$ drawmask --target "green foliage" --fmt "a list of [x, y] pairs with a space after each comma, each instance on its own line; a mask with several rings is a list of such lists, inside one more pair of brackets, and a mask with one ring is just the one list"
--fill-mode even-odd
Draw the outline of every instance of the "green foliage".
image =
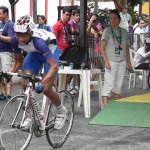
[[137, 21], [138, 16], [139, 16], [137, 11], [134, 11], [134, 8], [132, 7], [131, 6], [128, 13], [131, 15], [132, 20], [132, 24], [135, 24]]
[[148, 2], [148, 0], [129, 0], [128, 3], [131, 7], [137, 6], [139, 4], [143, 4], [143, 2]]
[[130, 9], [129, 10], [129, 14], [131, 15], [133, 24], [136, 23], [137, 20], [139, 16], [137, 11], [134, 11], [134, 7], [138, 5], [138, 4], [142, 5], [144, 2], [148, 2], [148, 0], [129, 0], [128, 3]]

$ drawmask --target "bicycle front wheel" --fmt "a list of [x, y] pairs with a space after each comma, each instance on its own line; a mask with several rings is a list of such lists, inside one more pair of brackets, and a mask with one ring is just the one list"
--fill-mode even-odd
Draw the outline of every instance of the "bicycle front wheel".
[[62, 101], [62, 103], [67, 109], [68, 110], [66, 122], [63, 128], [62, 128], [58, 130], [54, 129], [52, 125], [51, 126], [52, 122], [54, 125], [54, 120], [56, 113], [55, 115], [56, 111], [56, 106], [52, 105], [54, 104], [51, 105], [47, 121], [47, 127], [49, 124], [50, 128], [46, 129], [46, 136], [49, 143], [52, 147], [56, 148], [62, 146], [64, 144], [68, 137], [72, 128], [74, 117], [74, 103], [72, 98], [69, 92], [65, 90], [63, 90], [59, 92], [59, 96], [61, 101]]
[[[32, 125], [28, 131], [23, 131], [20, 127], [23, 115], [25, 108], [25, 96], [23, 95], [18, 95], [14, 97], [9, 101], [8, 102], [3, 109], [1, 114], [0, 117], [0, 141], [1, 149], [12, 150], [25, 150], [30, 142], [31, 139], [33, 134]], [[33, 116], [33, 110], [31, 110], [30, 113], [32, 113], [31, 115]], [[32, 109], [30, 106], [29, 109], [31, 108]]]

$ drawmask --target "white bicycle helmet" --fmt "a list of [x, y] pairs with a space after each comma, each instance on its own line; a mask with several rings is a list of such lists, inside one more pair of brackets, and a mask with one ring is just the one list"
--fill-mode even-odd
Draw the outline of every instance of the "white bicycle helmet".
[[15, 22], [14, 27], [14, 31], [17, 32], [22, 33], [26, 33], [26, 32], [30, 33], [32, 30], [33, 29], [35, 28], [35, 23], [33, 22], [33, 18], [28, 15], [26, 15], [21, 17]]

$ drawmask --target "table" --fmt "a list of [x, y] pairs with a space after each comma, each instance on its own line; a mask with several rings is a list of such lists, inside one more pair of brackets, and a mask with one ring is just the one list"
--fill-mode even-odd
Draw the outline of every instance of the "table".
[[91, 112], [90, 103], [91, 102], [90, 97], [90, 85], [93, 83], [90, 81], [90, 77], [92, 74], [96, 74], [98, 75], [98, 79], [97, 83], [98, 85], [99, 101], [99, 107], [100, 105], [102, 109], [103, 107], [103, 106], [101, 94], [102, 83], [101, 80], [101, 70], [99, 69], [88, 69], [90, 70], [76, 69], [71, 70], [69, 69], [59, 69], [58, 74], [59, 74], [59, 78], [58, 89], [59, 91], [63, 89], [65, 89], [66, 82], [66, 78], [67, 74], [79, 74], [80, 76], [80, 88], [79, 93], [78, 102], [77, 106], [80, 107], [82, 102], [83, 99], [83, 101], [85, 117], [88, 118], [91, 116]]

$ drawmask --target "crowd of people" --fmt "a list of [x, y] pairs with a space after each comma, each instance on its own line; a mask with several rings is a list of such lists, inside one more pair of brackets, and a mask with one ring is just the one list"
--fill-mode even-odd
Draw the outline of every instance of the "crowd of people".
[[[47, 23], [45, 16], [41, 15], [36, 16], [38, 24], [35, 24], [31, 16], [26, 15], [22, 17], [20, 17], [14, 24], [9, 18], [8, 8], [4, 6], [0, 6], [0, 71], [8, 71], [17, 72], [21, 68], [24, 73], [38, 75], [42, 66], [43, 68], [43, 78], [36, 88], [37, 93], [43, 92], [57, 107], [57, 112], [55, 124], [55, 129], [60, 129], [64, 124], [67, 112], [66, 108], [62, 105], [57, 93], [57, 86], [59, 58], [62, 54], [74, 45], [80, 45], [80, 12], [78, 9], [72, 11], [69, 7], [65, 7], [62, 12], [62, 17], [51, 28]], [[135, 57], [135, 66], [131, 66], [129, 48], [130, 42], [128, 36], [130, 27], [132, 23], [132, 19], [128, 11], [128, 5], [123, 5], [120, 13], [115, 9], [110, 11], [109, 18], [110, 26], [102, 29], [100, 17], [96, 14], [88, 15], [87, 18], [89, 20], [87, 26], [87, 45], [88, 49], [91, 49], [91, 43], [93, 43], [94, 47], [92, 52], [94, 57], [98, 58], [97, 64], [99, 69], [104, 68], [104, 83], [102, 91], [103, 103], [107, 105], [112, 93], [113, 99], [117, 99], [121, 98], [121, 91], [125, 73], [126, 71], [126, 66], [128, 66], [129, 71], [133, 71], [133, 67], [143, 69], [150, 69], [150, 64], [144, 61], [150, 56], [149, 49], [150, 41], [148, 37], [145, 41], [145, 47], [138, 49], [136, 49], [137, 53]], [[12, 81], [8, 79], [8, 82], [1, 82], [1, 87], [2, 93], [0, 96], [0, 100], [8, 100], [11, 96]], [[141, 33], [148, 33], [148, 26], [147, 21], [142, 18], [138, 21], [138, 25], [134, 27], [134, 33], [140, 34]], [[73, 79], [77, 78], [76, 84], [79, 89], [79, 76], [74, 76], [68, 75], [67, 78], [67, 88]], [[96, 66], [90, 54], [89, 59], [90, 66]], [[23, 59], [21, 51], [25, 51], [28, 55]], [[56, 92], [51, 89], [54, 85], [56, 89]], [[91, 35], [94, 39], [89, 40]], [[101, 62], [104, 61], [104, 64]]]

